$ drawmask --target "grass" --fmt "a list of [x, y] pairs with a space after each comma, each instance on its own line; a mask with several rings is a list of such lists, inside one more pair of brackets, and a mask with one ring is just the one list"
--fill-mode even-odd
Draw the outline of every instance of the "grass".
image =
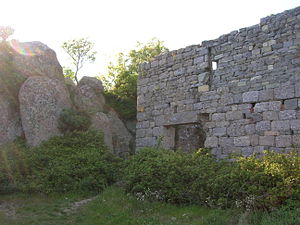
[[[48, 196], [34, 195], [30, 196], [20, 195], [14, 195], [0, 196], [0, 224], [3, 225], [300, 225], [300, 218], [296, 219], [299, 212], [278, 212], [274, 214], [258, 213], [249, 215], [235, 210], [228, 210], [212, 209], [196, 206], [177, 206], [158, 202], [138, 201], [133, 196], [125, 194], [122, 190], [116, 187], [110, 187], [92, 201], [84, 205], [77, 207], [71, 207], [74, 203], [89, 197], [68, 194], [62, 196], [56, 195]], [[6, 212], [12, 213], [7, 217], [3, 210], [3, 206], [9, 208]]]

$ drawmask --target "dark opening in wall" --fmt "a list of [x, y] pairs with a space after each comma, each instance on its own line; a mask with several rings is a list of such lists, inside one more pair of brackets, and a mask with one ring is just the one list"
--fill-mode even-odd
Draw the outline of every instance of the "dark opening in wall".
[[174, 113], [177, 113], [178, 106], [176, 104], [174, 107]]
[[175, 146], [174, 151], [192, 152], [204, 147], [204, 143], [206, 139], [206, 135], [202, 128], [203, 127], [199, 124], [187, 124], [183, 125], [179, 125], [175, 126]]

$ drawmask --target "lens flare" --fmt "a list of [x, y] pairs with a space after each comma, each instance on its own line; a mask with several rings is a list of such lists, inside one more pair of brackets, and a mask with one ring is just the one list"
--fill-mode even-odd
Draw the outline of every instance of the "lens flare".
[[33, 48], [32, 50], [31, 47], [25, 43], [21, 43], [15, 40], [11, 40], [9, 43], [13, 50], [18, 53], [25, 56], [33, 56], [37, 54], [35, 52]]

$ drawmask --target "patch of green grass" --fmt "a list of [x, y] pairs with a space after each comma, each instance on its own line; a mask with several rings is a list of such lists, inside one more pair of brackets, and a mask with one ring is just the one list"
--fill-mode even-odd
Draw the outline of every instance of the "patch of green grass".
[[[211, 209], [198, 206], [183, 206], [175, 205], [159, 202], [139, 201], [134, 196], [126, 194], [119, 188], [115, 187], [109, 187], [101, 194], [96, 197], [93, 201], [67, 212], [63, 209], [70, 209], [74, 202], [89, 198], [89, 196], [79, 196], [74, 194], [62, 195], [52, 195], [48, 196], [42, 195], [34, 195], [30, 196], [20, 195], [14, 195], [0, 196], [0, 225], [299, 225], [299, 211], [276, 211], [272, 213], [243, 213], [238, 210], [231, 210]], [[8, 205], [15, 207], [15, 215], [9, 216], [5, 216], [1, 207], [4, 202]]]

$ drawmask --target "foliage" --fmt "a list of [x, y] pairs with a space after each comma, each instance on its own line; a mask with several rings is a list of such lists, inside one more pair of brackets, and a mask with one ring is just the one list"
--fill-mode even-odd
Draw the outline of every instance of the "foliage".
[[89, 116], [85, 113], [83, 112], [77, 111], [71, 108], [67, 109], [63, 109], [60, 115], [59, 120], [59, 129], [64, 133], [72, 132], [77, 131], [86, 131], [90, 127], [91, 123]]
[[30, 173], [30, 168], [26, 159], [25, 151], [26, 149], [24, 142], [21, 139], [13, 143], [9, 143], [5, 145], [0, 146], [0, 194], [7, 193], [11, 193], [20, 190], [24, 184], [24, 180]]
[[82, 69], [83, 65], [87, 62], [94, 62], [96, 53], [97, 52], [93, 51], [94, 43], [93, 43], [86, 38], [81, 38], [79, 39], [74, 39], [63, 43], [62, 47], [70, 57], [72, 61], [73, 66], [75, 67], [74, 70], [76, 72], [71, 72], [73, 71], [69, 69], [64, 71], [68, 73], [66, 75], [70, 77], [70, 73], [71, 74], [71, 78], [72, 76], [78, 85], [78, 73], [80, 69]]
[[162, 41], [154, 38], [146, 44], [140, 43], [137, 44], [137, 49], [129, 51], [129, 54], [120, 53], [117, 55], [117, 59], [115, 63], [111, 62], [108, 67], [108, 74], [104, 76], [101, 76], [101, 80], [103, 81], [106, 93], [106, 97], [108, 98], [108, 103], [115, 109], [119, 112], [124, 119], [135, 119], [136, 115], [137, 84], [137, 79], [139, 72], [139, 65], [144, 62], [148, 62], [158, 55], [167, 50]]
[[300, 158], [296, 153], [282, 154], [271, 152], [265, 152], [264, 156], [259, 158], [254, 156], [248, 157], [240, 157], [233, 162], [222, 160], [218, 160], [204, 149], [193, 154], [187, 154], [152, 148], [147, 148], [140, 151], [127, 162], [124, 178], [126, 190], [136, 195], [140, 198], [159, 200], [175, 203], [191, 203], [213, 207], [234, 207], [243, 208], [248, 210], [261, 209], [269, 210], [291, 202], [294, 208], [300, 207], [296, 204], [300, 199]]
[[71, 69], [67, 67], [63, 67], [63, 73], [65, 78], [68, 78], [74, 81], [75, 79], [75, 72]]
[[52, 192], [66, 192], [70, 191], [89, 192], [97, 192], [102, 191], [106, 186], [115, 182], [118, 171], [119, 158], [116, 157], [109, 152], [104, 144], [103, 138], [103, 134], [92, 130], [84, 131], [69, 133], [63, 136], [54, 137], [47, 141], [37, 148], [32, 148], [27, 151], [32, 170], [32, 175], [29, 189], [47, 193]]
[[0, 26], [0, 36], [4, 42], [5, 41], [6, 41], [7, 38], [14, 33], [14, 29], [9, 26]]

